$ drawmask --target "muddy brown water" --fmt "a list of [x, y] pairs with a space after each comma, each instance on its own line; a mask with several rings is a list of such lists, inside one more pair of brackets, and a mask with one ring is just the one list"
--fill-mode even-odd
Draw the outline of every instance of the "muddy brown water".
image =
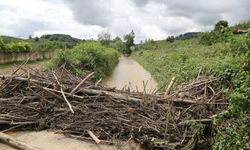
[[140, 64], [131, 58], [129, 57], [120, 57], [118, 65], [115, 68], [112, 74], [107, 78], [103, 81], [103, 85], [110, 87], [115, 87], [118, 89], [128, 89], [128, 88], [132, 91], [137, 91], [142, 92], [146, 91], [146, 92], [150, 93], [156, 90], [157, 88], [157, 84], [155, 80], [152, 77], [149, 72], [144, 69]]
[[[24, 131], [26, 132], [20, 131], [22, 132], [9, 132], [6, 133], [21, 141], [25, 142], [30, 145], [40, 148], [44, 150], [115, 150], [119, 148], [117, 146], [105, 145], [100, 144], [98, 145], [92, 142], [82, 141], [76, 139], [68, 138], [60, 134], [56, 134], [52, 131], [42, 131], [36, 132], [32, 131]], [[106, 78], [103, 82], [104, 86], [112, 87], [116, 87], [118, 89], [127, 88], [129, 87], [131, 91], [140, 91], [153, 92], [157, 88], [157, 84], [153, 78], [151, 77], [150, 73], [145, 70], [141, 65], [131, 58], [127, 57], [120, 57], [119, 62], [110, 76]], [[0, 68], [0, 74], [9, 74], [17, 67], [10, 67], [8, 68]], [[128, 143], [123, 149], [129, 150], [133, 149], [136, 150], [141, 148], [139, 146], [132, 143]], [[16, 150], [16, 149], [7, 145], [0, 143], [0, 150]], [[39, 69], [44, 63], [36, 63], [27, 65], [30, 67]]]

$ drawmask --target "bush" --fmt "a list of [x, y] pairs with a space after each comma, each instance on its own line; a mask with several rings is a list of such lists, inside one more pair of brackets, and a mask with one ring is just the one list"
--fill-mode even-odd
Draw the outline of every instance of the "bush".
[[4, 43], [1, 37], [0, 38], [0, 52], [4, 52], [5, 48], [5, 47]]
[[200, 44], [201, 44], [209, 46], [219, 42], [227, 42], [229, 41], [232, 36], [233, 38], [233, 33], [231, 29], [222, 27], [219, 31], [215, 31], [200, 33], [199, 37], [201, 38], [199, 40]]
[[[16, 42], [18, 43], [14, 43], [2, 44], [2, 47], [0, 52], [7, 53], [15, 53], [26, 52], [30, 52], [32, 50], [31, 45], [30, 43], [24, 42]], [[0, 45], [1, 47], [1, 43]]]
[[55, 65], [52, 67], [59, 67], [63, 65], [68, 69], [76, 73], [76, 74], [80, 74], [84, 71], [86, 70], [95, 72], [97, 76], [95, 77], [101, 77], [109, 74], [118, 62], [119, 53], [114, 49], [112, 48], [108, 48], [103, 46], [99, 43], [95, 42], [85, 42], [77, 45], [72, 49], [58, 50], [55, 57], [52, 62]]
[[154, 50], [158, 48], [158, 46], [154, 40], [152, 39], [147, 39], [147, 41], [146, 39], [144, 43], [137, 46], [136, 49], [136, 50], [140, 50], [138, 49], [143, 50]]
[[166, 40], [168, 42], [173, 43], [175, 39], [174, 36], [168, 36]]

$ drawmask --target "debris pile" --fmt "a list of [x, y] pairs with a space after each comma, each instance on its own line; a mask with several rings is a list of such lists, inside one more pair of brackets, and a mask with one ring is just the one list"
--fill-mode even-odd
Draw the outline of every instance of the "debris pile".
[[10, 76], [1, 76], [0, 89], [0, 125], [8, 125], [28, 130], [54, 129], [58, 132], [69, 136], [85, 140], [93, 140], [97, 143], [102, 142], [111, 144], [118, 140], [123, 141], [132, 140], [145, 146], [152, 148], [161, 148], [174, 149], [187, 148], [198, 142], [207, 140], [211, 133], [212, 124], [211, 123], [212, 117], [226, 108], [228, 104], [222, 92], [212, 88], [216, 82], [216, 78], [201, 78], [182, 86], [176, 91], [168, 95], [140, 93], [117, 90], [113, 88], [107, 88], [89, 81], [93, 72], [83, 79], [75, 76], [66, 70], [60, 70], [43, 73], [21, 67]]

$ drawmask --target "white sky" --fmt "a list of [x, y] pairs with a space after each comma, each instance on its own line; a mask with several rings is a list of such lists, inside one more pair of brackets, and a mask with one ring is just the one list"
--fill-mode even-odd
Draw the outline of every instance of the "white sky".
[[117, 35], [122, 37], [125, 33], [129, 32], [133, 29], [136, 35], [136, 41], [144, 40], [148, 38], [159, 39], [164, 39], [169, 35], [177, 35], [185, 32], [211, 30], [216, 22], [222, 19], [228, 20], [231, 25], [240, 22], [245, 21], [250, 19], [250, 15], [249, 11], [250, 7], [250, 0], [0, 0], [0, 35], [6, 35], [26, 38], [30, 35], [35, 36], [39, 36], [50, 33], [57, 33], [70, 34], [71, 36], [83, 39], [96, 38], [99, 33], [104, 29], [111, 31], [113, 35]]

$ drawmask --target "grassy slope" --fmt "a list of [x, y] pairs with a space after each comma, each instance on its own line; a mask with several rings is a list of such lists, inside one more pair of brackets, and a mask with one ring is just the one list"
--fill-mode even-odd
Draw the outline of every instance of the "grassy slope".
[[230, 66], [229, 61], [235, 61], [235, 65], [240, 65], [240, 57], [239, 57], [232, 60], [233, 56], [226, 53], [227, 45], [219, 44], [221, 43], [211, 46], [205, 46], [198, 44], [198, 39], [191, 39], [189, 40], [180, 41], [176, 41], [173, 43], [169, 43], [165, 41], [159, 41], [155, 44], [157, 44], [157, 49], [153, 50], [140, 50], [133, 53], [132, 56], [134, 58], [141, 64], [149, 71], [151, 72], [154, 77], [158, 82], [160, 86], [164, 86], [173, 76], [177, 76], [177, 83], [181, 83], [192, 79], [197, 77], [198, 73], [201, 72], [201, 75], [210, 75], [215, 74], [220, 71], [220, 69], [229, 64]]
[[[232, 38], [234, 42], [224, 43], [217, 43], [211, 46], [199, 45], [199, 38], [195, 39], [180, 41], [176, 41], [173, 43], [169, 43], [165, 41], [160, 41], [156, 42], [156, 48], [152, 50], [139, 49], [132, 54], [132, 57], [145, 67], [154, 77], [158, 82], [160, 86], [165, 86], [173, 76], [177, 76], [177, 85], [183, 82], [196, 78], [201, 69], [201, 75], [211, 75], [219, 77], [221, 83], [217, 88], [223, 88], [229, 101], [229, 109], [223, 113], [219, 114], [214, 123], [217, 128], [217, 132], [213, 148], [221, 150], [228, 149], [250, 149], [250, 137], [249, 133], [250, 129], [250, 75], [248, 70], [244, 69], [246, 66], [246, 61], [250, 62], [250, 54], [249, 50], [250, 46], [250, 33], [247, 35], [241, 35], [233, 36]], [[245, 53], [241, 53], [241, 48], [249, 51]]]

